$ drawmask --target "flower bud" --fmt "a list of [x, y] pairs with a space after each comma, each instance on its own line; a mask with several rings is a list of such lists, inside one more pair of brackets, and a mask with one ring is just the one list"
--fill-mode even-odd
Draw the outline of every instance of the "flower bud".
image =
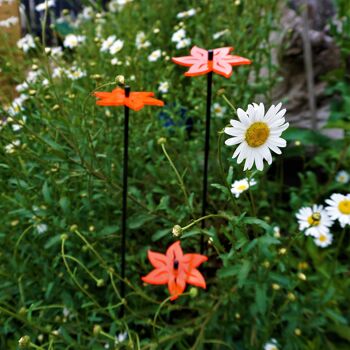
[[296, 336], [300, 336], [302, 333], [302, 331], [298, 328], [297, 327], [294, 331], [294, 332]]
[[276, 290], [276, 291], [281, 289], [281, 286], [279, 284], [275, 283], [273, 283], [272, 286], [273, 289]]
[[297, 275], [299, 279], [303, 280], [304, 282], [307, 278], [306, 275], [304, 273], [300, 272], [297, 274]]
[[279, 249], [278, 253], [281, 255], [285, 255], [287, 251], [287, 249], [286, 248], [283, 248]]
[[64, 241], [68, 239], [68, 235], [65, 233], [61, 235], [61, 240]]
[[119, 85], [124, 86], [125, 84], [125, 77], [122, 75], [117, 75], [115, 79], [115, 82]]
[[173, 236], [178, 237], [181, 235], [183, 230], [182, 229], [180, 225], [175, 225], [172, 230], [172, 232]]
[[291, 301], [295, 301], [296, 299], [295, 293], [294, 295], [292, 292], [289, 292], [287, 295], [288, 300]]
[[96, 282], [97, 287], [100, 287], [104, 286], [104, 280], [102, 279], [98, 279]]
[[198, 294], [198, 289], [194, 287], [192, 287], [191, 289], [190, 287], [189, 293], [192, 298], [195, 298]]
[[30, 338], [27, 334], [26, 336], [21, 337], [18, 342], [18, 344], [20, 349], [25, 349], [29, 347], [30, 343], [31, 343]]
[[166, 143], [166, 141], [167, 141], [165, 137], [160, 137], [157, 141], [158, 144], [161, 145]]
[[93, 330], [93, 334], [94, 336], [98, 336], [101, 332], [102, 331], [102, 327], [99, 325], [94, 325]]

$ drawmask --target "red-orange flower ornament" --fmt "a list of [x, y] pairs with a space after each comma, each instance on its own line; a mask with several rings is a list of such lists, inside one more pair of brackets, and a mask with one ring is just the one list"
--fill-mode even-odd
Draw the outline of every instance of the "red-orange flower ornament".
[[157, 285], [168, 284], [168, 288], [171, 296], [170, 300], [175, 300], [183, 293], [186, 287], [186, 284], [191, 284], [206, 289], [206, 283], [203, 276], [196, 268], [208, 259], [206, 256], [199, 254], [184, 254], [181, 248], [180, 241], [177, 241], [168, 248], [165, 255], [157, 252], [148, 251], [148, 258], [155, 269], [146, 276], [141, 279], [147, 283]]
[[196, 76], [206, 74], [212, 71], [225, 77], [228, 78], [232, 75], [232, 66], [246, 65], [251, 64], [250, 60], [246, 58], [234, 55], [230, 55], [230, 53], [233, 49], [233, 47], [228, 47], [218, 48], [213, 50], [213, 56], [212, 61], [209, 57], [208, 51], [204, 49], [194, 46], [191, 50], [191, 56], [177, 57], [172, 58], [172, 61], [177, 64], [190, 67], [190, 69], [183, 75], [188, 76]]
[[95, 92], [94, 95], [97, 99], [96, 104], [102, 106], [126, 106], [135, 111], [139, 111], [146, 105], [160, 106], [164, 106], [164, 102], [155, 98], [154, 97], [154, 93], [150, 92], [130, 92], [129, 96], [125, 96], [125, 90], [120, 88], [116, 88], [110, 92]]

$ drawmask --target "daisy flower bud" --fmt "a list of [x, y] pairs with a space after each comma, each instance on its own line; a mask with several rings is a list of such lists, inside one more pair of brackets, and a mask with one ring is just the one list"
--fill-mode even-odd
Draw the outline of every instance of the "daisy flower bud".
[[31, 340], [30, 342], [30, 338], [27, 334], [26, 336], [21, 337], [18, 342], [19, 348], [21, 349], [25, 349], [29, 347]]
[[182, 229], [180, 225], [175, 225], [172, 230], [172, 234], [176, 237], [179, 237], [181, 235], [183, 230]]

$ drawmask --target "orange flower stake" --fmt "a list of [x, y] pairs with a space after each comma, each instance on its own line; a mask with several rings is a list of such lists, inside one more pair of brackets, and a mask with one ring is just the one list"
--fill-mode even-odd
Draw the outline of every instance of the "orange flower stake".
[[127, 97], [124, 89], [117, 88], [110, 92], [95, 92], [94, 94], [97, 98], [96, 104], [102, 106], [126, 106], [135, 111], [139, 111], [146, 105], [160, 106], [164, 106], [164, 102], [160, 100], [154, 98], [154, 93], [150, 92], [131, 92]]
[[212, 50], [208, 50], [213, 52], [213, 56], [212, 60], [209, 59], [207, 50], [194, 46], [191, 50], [191, 56], [178, 57], [172, 58], [172, 61], [177, 64], [190, 67], [190, 69], [183, 75], [188, 76], [197, 76], [209, 73], [210, 72], [214, 72], [228, 78], [232, 75], [232, 66], [246, 65], [251, 64], [250, 60], [243, 57], [228, 54], [233, 50], [233, 47], [227, 47], [219, 48]]
[[[129, 127], [129, 107], [135, 111], [139, 111], [146, 105], [164, 106], [164, 102], [153, 97], [155, 95], [151, 92], [130, 92], [130, 87], [125, 85], [125, 89], [117, 88], [110, 92], [95, 92], [94, 95], [98, 99], [95, 104], [102, 106], [124, 106], [124, 139], [123, 174], [123, 184], [122, 207], [121, 239], [121, 276], [122, 278], [120, 287], [121, 291], [121, 298], [125, 298], [125, 266], [126, 244], [126, 232], [127, 210], [128, 164], [128, 149]], [[121, 318], [124, 314], [124, 306], [123, 304], [120, 310]]]
[[168, 288], [171, 296], [170, 300], [175, 300], [183, 293], [186, 287], [186, 284], [191, 284], [206, 289], [206, 283], [202, 274], [196, 268], [208, 259], [206, 256], [198, 254], [184, 254], [181, 248], [180, 241], [177, 241], [168, 248], [165, 255], [157, 252], [148, 251], [148, 258], [155, 269], [146, 276], [141, 279], [147, 283], [157, 285], [168, 284]]
[[[212, 90], [212, 76], [213, 72], [228, 78], [232, 75], [232, 66], [246, 65], [251, 63], [250, 60], [240, 56], [230, 55], [230, 52], [234, 49], [231, 47], [225, 47], [212, 50], [205, 50], [196, 46], [191, 49], [191, 56], [178, 57], [172, 58], [172, 62], [183, 66], [190, 67], [188, 71], [183, 74], [186, 76], [197, 76], [207, 74], [207, 93], [206, 116], [206, 127], [205, 140], [204, 161], [203, 180], [202, 203], [202, 217], [206, 216], [208, 177], [208, 164], [210, 141], [211, 100]], [[204, 237], [202, 234], [200, 245], [202, 254], [204, 251]], [[201, 221], [202, 230], [205, 226], [205, 220]]]

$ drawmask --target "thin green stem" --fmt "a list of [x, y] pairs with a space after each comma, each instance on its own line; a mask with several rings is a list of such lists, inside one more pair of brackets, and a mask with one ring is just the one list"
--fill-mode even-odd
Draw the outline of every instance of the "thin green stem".
[[186, 226], [182, 227], [182, 231], [184, 231], [190, 228], [200, 222], [207, 219], [212, 218], [222, 218], [226, 220], [230, 220], [230, 219], [227, 215], [221, 214], [210, 214], [205, 216], [204, 216], [195, 220]]
[[171, 167], [175, 173], [179, 183], [181, 189], [185, 198], [185, 200], [187, 204], [192, 215], [193, 217], [193, 209], [190, 202], [188, 194], [186, 188], [185, 184], [182, 177], [181, 176], [172, 160], [167, 151], [164, 144], [162, 143], [161, 145], [163, 152], [169, 163]]

